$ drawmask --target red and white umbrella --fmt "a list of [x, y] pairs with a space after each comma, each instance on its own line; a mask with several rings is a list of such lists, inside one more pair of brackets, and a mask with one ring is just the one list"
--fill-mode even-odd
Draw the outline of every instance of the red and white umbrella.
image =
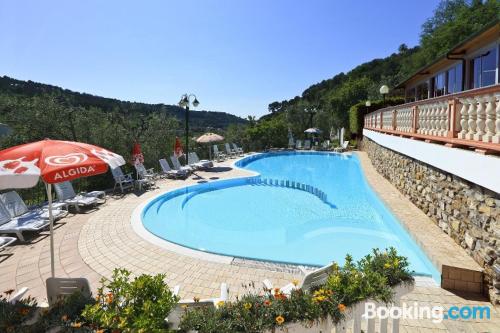
[[174, 148], [174, 155], [177, 157], [181, 157], [179, 156], [183, 155], [183, 150], [181, 142], [179, 138], [177, 136], [175, 141]]
[[16, 146], [0, 151], [0, 189], [27, 188], [35, 186], [40, 178], [45, 182], [49, 203], [51, 263], [52, 277], [54, 274], [53, 222], [51, 184], [104, 173], [111, 167], [113, 168], [125, 164], [123, 157], [100, 147], [84, 143], [46, 139], [41, 141]]
[[135, 165], [139, 163], [143, 164], [144, 162], [144, 157], [141, 148], [140, 144], [136, 142], [133, 147], [132, 152], [132, 164]]

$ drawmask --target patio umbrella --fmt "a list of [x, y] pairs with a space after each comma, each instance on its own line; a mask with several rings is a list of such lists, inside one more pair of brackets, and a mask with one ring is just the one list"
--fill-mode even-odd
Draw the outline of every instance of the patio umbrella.
[[[196, 142], [199, 143], [207, 143], [209, 144], [215, 142], [219, 142], [224, 140], [224, 137], [220, 135], [213, 133], [205, 133], [196, 139]], [[211, 152], [210, 145], [208, 146], [209, 152], [209, 158], [211, 161]]]
[[181, 142], [179, 138], [177, 136], [175, 141], [174, 148], [174, 155], [178, 158], [183, 154], [183, 150]]
[[308, 128], [310, 129], [306, 129], [304, 132], [304, 133], [311, 134], [317, 134], [321, 133], [321, 130], [317, 128]]
[[0, 189], [27, 188], [35, 186], [41, 178], [45, 184], [48, 197], [50, 228], [51, 274], [55, 276], [54, 263], [53, 224], [52, 205], [52, 184], [104, 173], [111, 167], [115, 167], [126, 164], [123, 157], [100, 147], [84, 143], [46, 139], [41, 141], [20, 145], [0, 151]]

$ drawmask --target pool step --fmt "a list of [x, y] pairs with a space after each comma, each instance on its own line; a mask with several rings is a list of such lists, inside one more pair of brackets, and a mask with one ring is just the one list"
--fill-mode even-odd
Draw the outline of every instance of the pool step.
[[275, 179], [257, 177], [249, 178], [249, 184], [263, 185], [279, 187], [283, 187], [295, 189], [307, 192], [312, 194], [317, 197], [322, 201], [331, 206], [336, 207], [328, 201], [327, 194], [323, 191], [316, 187], [306, 184], [289, 180]]

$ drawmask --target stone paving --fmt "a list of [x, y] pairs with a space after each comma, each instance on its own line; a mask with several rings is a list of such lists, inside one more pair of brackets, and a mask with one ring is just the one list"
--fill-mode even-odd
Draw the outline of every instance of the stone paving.
[[[112, 197], [97, 210], [68, 217], [58, 222], [55, 233], [56, 263], [56, 276], [67, 277], [86, 277], [90, 282], [93, 289], [97, 287], [102, 276], [109, 277], [114, 267], [126, 267], [136, 274], [145, 273], [167, 273], [166, 281], [170, 286], [181, 285], [181, 298], [204, 297], [213, 297], [218, 295], [220, 282], [227, 282], [232, 298], [247, 291], [242, 285], [253, 282], [256, 286], [260, 286], [263, 279], [268, 278], [277, 286], [286, 284], [297, 276], [293, 270], [279, 269], [256, 265], [246, 265], [240, 261], [236, 263], [219, 263], [176, 253], [155, 245], [142, 238], [133, 231], [130, 221], [133, 210], [147, 199], [167, 190], [177, 188], [202, 181], [245, 176], [247, 171], [229, 168], [229, 162], [219, 164], [219, 172], [198, 172], [199, 177], [192, 176], [187, 180], [163, 180], [158, 183], [158, 189], [138, 195], [134, 193], [119, 197]], [[46, 231], [24, 244], [17, 243], [6, 251], [0, 253], [0, 290], [17, 289], [25, 286], [30, 288], [29, 293], [41, 301], [45, 301], [45, 290], [44, 281], [50, 274], [49, 240]], [[491, 320], [450, 321], [446, 320], [439, 324], [433, 323], [429, 320], [402, 320], [401, 332], [500, 332], [500, 310], [491, 307]], [[418, 282], [415, 290], [403, 298], [410, 303], [417, 301], [421, 304], [442, 305], [446, 307], [453, 305], [492, 305], [483, 299], [479, 299], [465, 294], [459, 295], [424, 282]], [[360, 153], [360, 158], [368, 180], [373, 185], [380, 186], [377, 192], [388, 192], [400, 202], [406, 200], [407, 210], [414, 209], [413, 205], [403, 197], [397, 195], [397, 191], [389, 182], [383, 183], [383, 177], [369, 170], [371, 165], [364, 154]], [[391, 199], [381, 198], [391, 206]]]

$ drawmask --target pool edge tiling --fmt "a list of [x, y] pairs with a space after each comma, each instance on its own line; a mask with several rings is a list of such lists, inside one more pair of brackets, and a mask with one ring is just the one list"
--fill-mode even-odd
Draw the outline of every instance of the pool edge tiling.
[[[246, 169], [244, 167], [256, 160], [268, 157], [275, 157], [279, 155], [292, 155], [296, 154], [307, 155], [322, 155], [329, 154], [334, 155], [336, 159], [341, 156], [345, 159], [351, 159], [359, 165], [359, 170], [361, 173], [364, 185], [367, 187], [369, 194], [378, 205], [377, 210], [381, 210], [385, 218], [394, 219], [396, 223], [402, 230], [403, 238], [407, 237], [408, 239], [402, 240], [408, 247], [409, 251], [415, 251], [418, 258], [423, 262], [427, 269], [420, 272], [424, 275], [431, 275], [439, 282], [440, 274], [429, 258], [430, 256], [419, 245], [415, 243], [415, 237], [408, 235], [408, 228], [395, 216], [387, 203], [379, 197], [365, 174], [365, 169], [357, 155], [349, 156], [331, 153], [311, 152], [280, 152], [282, 153], [258, 154], [252, 155], [234, 162], [233, 166], [239, 169], [243, 167], [243, 170], [251, 172], [252, 176], [245, 176], [230, 180], [222, 181], [217, 181], [201, 185], [196, 185], [179, 189], [155, 196], [155, 198], [148, 200], [148, 202], [141, 207], [151, 207], [156, 200], [161, 200], [162, 196], [171, 197], [188, 193], [196, 192], [196, 188], [202, 188], [207, 187], [209, 192], [222, 185], [225, 188], [247, 182], [258, 175], [258, 170]], [[165, 239], [160, 236], [155, 237], [164, 239], [165, 242], [178, 243], [177, 247], [182, 248], [191, 248], [192, 254], [196, 256], [196, 252], [204, 255], [208, 253], [215, 252], [215, 257], [210, 259], [223, 260], [224, 257], [232, 259], [234, 257], [247, 258], [257, 260], [295, 264], [319, 265], [317, 263], [305, 262], [295, 262], [288, 260], [280, 260], [265, 258], [258, 256], [246, 255], [208, 250], [199, 251], [197, 247]], [[393, 231], [400, 237], [402, 236], [397, 229]], [[140, 214], [141, 220], [144, 215], [145, 209]], [[414, 243], [408, 245], [407, 242]], [[383, 248], [383, 246], [377, 246], [376, 247]], [[350, 253], [347, 249], [345, 253]]]

